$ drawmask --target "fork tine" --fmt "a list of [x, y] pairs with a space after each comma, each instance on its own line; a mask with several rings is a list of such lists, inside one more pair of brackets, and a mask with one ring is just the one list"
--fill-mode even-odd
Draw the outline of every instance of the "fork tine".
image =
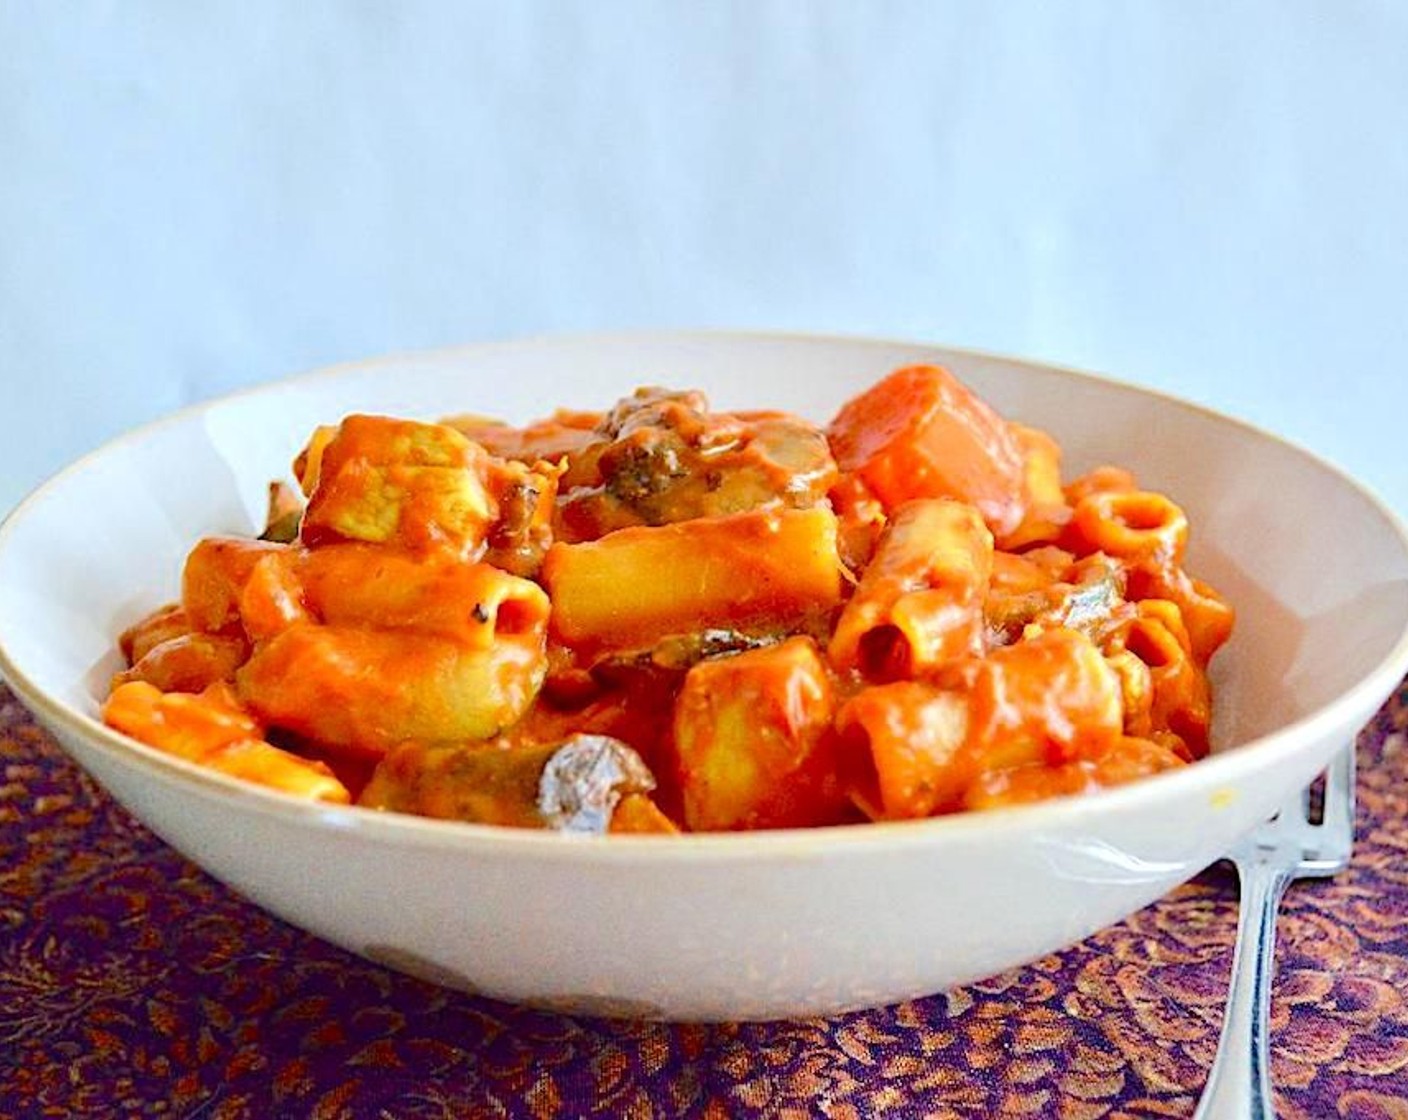
[[1296, 796], [1299, 812], [1290, 814], [1289, 821], [1294, 828], [1304, 833], [1308, 826], [1312, 836], [1317, 833], [1320, 826], [1326, 824], [1326, 815], [1331, 794], [1328, 768], [1321, 771]]
[[1338, 753], [1327, 769], [1324, 797], [1324, 827], [1336, 837], [1352, 836], [1355, 807], [1356, 751], [1352, 745]]

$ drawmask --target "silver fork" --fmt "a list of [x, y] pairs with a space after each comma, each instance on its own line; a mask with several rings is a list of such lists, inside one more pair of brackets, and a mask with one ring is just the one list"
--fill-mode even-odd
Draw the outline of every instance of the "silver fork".
[[1247, 835], [1227, 856], [1237, 868], [1241, 896], [1230, 992], [1216, 1058], [1193, 1120], [1275, 1120], [1269, 1073], [1268, 1019], [1278, 906], [1286, 887], [1297, 878], [1330, 876], [1346, 868], [1352, 852], [1355, 808], [1355, 745], [1353, 741], [1338, 754], [1323, 774], [1323, 796], [1317, 799], [1315, 782], [1294, 794], [1274, 816]]

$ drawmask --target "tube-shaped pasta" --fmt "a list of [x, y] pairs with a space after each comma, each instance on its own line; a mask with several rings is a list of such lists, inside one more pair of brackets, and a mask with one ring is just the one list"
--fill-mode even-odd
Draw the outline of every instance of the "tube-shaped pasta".
[[269, 638], [296, 622], [309, 620], [310, 616], [304, 602], [298, 568], [306, 555], [306, 550], [294, 547], [265, 555], [254, 564], [239, 594], [238, 612], [242, 627], [250, 640], [256, 642]]
[[946, 499], [920, 499], [901, 505], [894, 513], [854, 593], [842, 611], [829, 646], [828, 659], [840, 670], [858, 669], [870, 679], [895, 679], [922, 674], [953, 657], [982, 654], [984, 629], [983, 604], [992, 571], [993, 538], [975, 507]]
[[673, 737], [685, 825], [692, 829], [731, 829], [812, 825], [837, 821], [846, 803], [835, 779], [829, 735], [835, 702], [825, 667], [812, 639], [797, 636], [783, 643], [697, 664], [688, 673], [675, 706]]
[[855, 801], [872, 817], [893, 819], [931, 815], [963, 808], [971, 788], [992, 788], [995, 774], [1026, 768], [1043, 769], [1077, 761], [1096, 762], [1122, 737], [1120, 681], [1093, 642], [1074, 630], [1054, 629], [981, 657], [952, 662], [931, 682], [898, 682], [864, 689], [843, 705], [837, 717], [844, 777]]
[[1191, 577], [1181, 567], [1155, 564], [1137, 565], [1131, 570], [1129, 583], [1131, 598], [1168, 600], [1176, 605], [1194, 658], [1200, 666], [1206, 667], [1212, 656], [1229, 638], [1235, 622], [1235, 610], [1214, 588], [1202, 581]]
[[838, 518], [839, 550], [844, 563], [850, 571], [862, 571], [870, 560], [887, 520], [884, 506], [870, 491], [862, 479], [857, 474], [845, 474], [833, 485], [828, 495], [830, 503]]
[[1055, 542], [1070, 519], [1072, 512], [1063, 492], [1060, 474], [1060, 446], [1049, 434], [1041, 430], [1009, 421], [1008, 427], [1023, 458], [1024, 515], [1019, 525], [999, 540], [1000, 547], [1009, 550], [1029, 547], [1038, 544]]
[[294, 475], [305, 497], [311, 496], [318, 484], [321, 472], [322, 457], [328, 446], [339, 433], [339, 425], [319, 425], [314, 430], [307, 443], [294, 460], [293, 467]]
[[1153, 689], [1152, 677], [1148, 664], [1127, 649], [1120, 649], [1105, 656], [1109, 664], [1119, 678], [1124, 719], [1124, 732], [1131, 736], [1146, 736], [1153, 731], [1152, 713]]
[[146, 681], [133, 681], [116, 686], [104, 705], [102, 715], [108, 725], [162, 751], [209, 768], [305, 798], [347, 804], [351, 795], [325, 763], [300, 757], [263, 741], [260, 724], [238, 706], [227, 687], [218, 685], [199, 694], [179, 692], [164, 693]]
[[1120, 785], [1161, 772], [1180, 768], [1188, 763], [1189, 759], [1166, 743], [1150, 738], [1125, 735], [1103, 756], [1094, 765], [1094, 775], [1100, 786], [1105, 787]]
[[546, 669], [542, 630], [500, 635], [491, 645], [480, 646], [414, 630], [385, 630], [298, 623], [261, 645], [236, 676], [240, 699], [263, 721], [305, 735], [328, 748], [374, 757], [404, 739], [449, 740], [490, 738], [522, 716], [540, 686]]
[[241, 618], [241, 598], [257, 564], [268, 557], [285, 555], [291, 551], [290, 546], [243, 538], [212, 537], [200, 540], [188, 555], [182, 575], [182, 606], [193, 629], [209, 633], [226, 631], [239, 625]]
[[1193, 656], [1191, 641], [1176, 605], [1166, 600], [1147, 599], [1139, 602], [1137, 616], [1130, 622], [1121, 645], [1148, 666], [1150, 676], [1149, 733], [1171, 731], [1181, 739], [1195, 758], [1206, 756], [1211, 715], [1211, 697], [1207, 678]]
[[459, 639], [477, 647], [488, 646], [502, 633], [543, 632], [549, 612], [548, 596], [535, 584], [485, 563], [469, 563], [438, 552], [416, 553], [354, 542], [324, 545], [313, 549], [275, 546], [249, 547], [256, 542], [213, 539], [201, 542], [191, 554], [186, 567], [187, 614], [217, 633], [229, 633], [238, 623], [251, 641], [266, 641], [294, 623], [321, 619], [329, 624], [419, 629]]
[[298, 574], [304, 600], [316, 616], [330, 625], [414, 630], [455, 639], [469, 649], [486, 649], [510, 635], [544, 635], [550, 608], [547, 594], [536, 584], [485, 563], [466, 563], [436, 554], [420, 555], [349, 542], [309, 550], [299, 559]]
[[1036, 764], [1010, 769], [985, 769], [964, 792], [961, 807], [967, 810], [987, 810], [1037, 802], [1061, 796], [1072, 796], [1090, 793], [1101, 786], [1094, 775], [1095, 764], [1088, 761], [1077, 761], [1053, 766]]
[[1098, 759], [1123, 733], [1121, 681], [1096, 645], [1080, 631], [1058, 627], [992, 652], [985, 658], [956, 663], [940, 683], [965, 681], [972, 709], [968, 735], [985, 769], [1005, 769], [1034, 764], [1054, 765], [1077, 759]]
[[1213, 655], [1231, 636], [1235, 620], [1235, 610], [1220, 593], [1204, 581], [1190, 577], [1179, 568], [1178, 574], [1181, 578], [1175, 582], [1168, 595], [1177, 605], [1188, 632], [1192, 651], [1196, 661], [1205, 668]]
[[923, 682], [901, 681], [865, 688], [849, 699], [837, 714], [841, 777], [855, 804], [872, 819], [902, 819], [924, 817], [955, 808], [978, 772], [976, 759], [967, 745], [970, 713], [968, 697], [961, 691], [940, 689]]
[[150, 648], [127, 670], [114, 676], [114, 686], [130, 681], [146, 681], [164, 692], [198, 693], [218, 681], [231, 679], [235, 671], [249, 656], [249, 646], [242, 636], [185, 632]]
[[1033, 766], [1013, 770], [985, 772], [965, 794], [963, 808], [979, 810], [1018, 805], [1120, 785], [1185, 765], [1186, 760], [1165, 744], [1137, 737], [1123, 736], [1100, 759], [1073, 761], [1053, 767]]
[[766, 630], [804, 628], [824, 619], [840, 598], [841, 576], [835, 515], [827, 508], [757, 510], [716, 518], [701, 518], [661, 526], [623, 528], [590, 542], [553, 545], [545, 560], [541, 576], [553, 602], [552, 628], [565, 645], [583, 650], [642, 648], [670, 635], [713, 627]]
[[152, 649], [168, 640], [191, 632], [193, 628], [183, 607], [177, 603], [169, 603], [160, 607], [138, 620], [122, 632], [119, 637], [119, 648], [129, 665], [136, 663]]
[[1136, 478], [1129, 470], [1108, 464], [1096, 468], [1074, 479], [1064, 487], [1065, 499], [1069, 505], [1074, 506], [1087, 496], [1095, 493], [1110, 492], [1131, 492], [1139, 489]]
[[1126, 561], [1153, 561], [1166, 564], [1181, 563], [1187, 541], [1188, 523], [1183, 510], [1164, 495], [1149, 491], [1101, 491], [1086, 495], [1076, 504], [1069, 529], [1079, 552], [1100, 551]]

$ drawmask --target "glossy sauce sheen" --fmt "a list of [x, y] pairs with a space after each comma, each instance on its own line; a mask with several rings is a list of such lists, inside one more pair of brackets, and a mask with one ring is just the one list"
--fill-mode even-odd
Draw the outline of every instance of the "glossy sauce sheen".
[[265, 539], [213, 538], [195, 543], [184, 569], [181, 598], [120, 636], [130, 667], [117, 677], [104, 716], [113, 726], [167, 752], [299, 796], [500, 825], [611, 833], [794, 827], [928, 816], [1075, 794], [1185, 765], [1205, 754], [1212, 703], [1205, 668], [1232, 629], [1232, 608], [1182, 566], [1190, 526], [1178, 505], [1114, 466], [1064, 481], [1054, 438], [999, 416], [946, 370], [920, 366], [894, 371], [848, 402], [827, 428], [777, 411], [713, 413], [701, 392], [643, 388], [600, 413], [561, 413], [518, 429], [466, 414], [439, 424], [357, 414], [315, 431], [293, 465], [306, 505], [287, 487], [274, 487]]

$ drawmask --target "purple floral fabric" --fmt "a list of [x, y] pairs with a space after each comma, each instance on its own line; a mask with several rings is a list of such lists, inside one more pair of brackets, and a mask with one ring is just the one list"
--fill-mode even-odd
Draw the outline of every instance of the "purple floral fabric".
[[[1050, 1117], [1062, 1120], [1190, 1116], [1216, 1047], [1235, 931], [1236, 891], [1231, 875], [1215, 870], [1070, 950], [967, 988], [898, 1006], [829, 1019], [758, 1025], [671, 1025], [563, 1017], [452, 993], [348, 955], [262, 912], [206, 876], [137, 824], [69, 761], [0, 685], [0, 1116], [265, 1118], [626, 1117]], [[1358, 843], [1352, 869], [1331, 881], [1294, 886], [1283, 910], [1273, 1016], [1273, 1074], [1286, 1120], [1406, 1120], [1408, 1109], [1408, 683], [1362, 735]]]

